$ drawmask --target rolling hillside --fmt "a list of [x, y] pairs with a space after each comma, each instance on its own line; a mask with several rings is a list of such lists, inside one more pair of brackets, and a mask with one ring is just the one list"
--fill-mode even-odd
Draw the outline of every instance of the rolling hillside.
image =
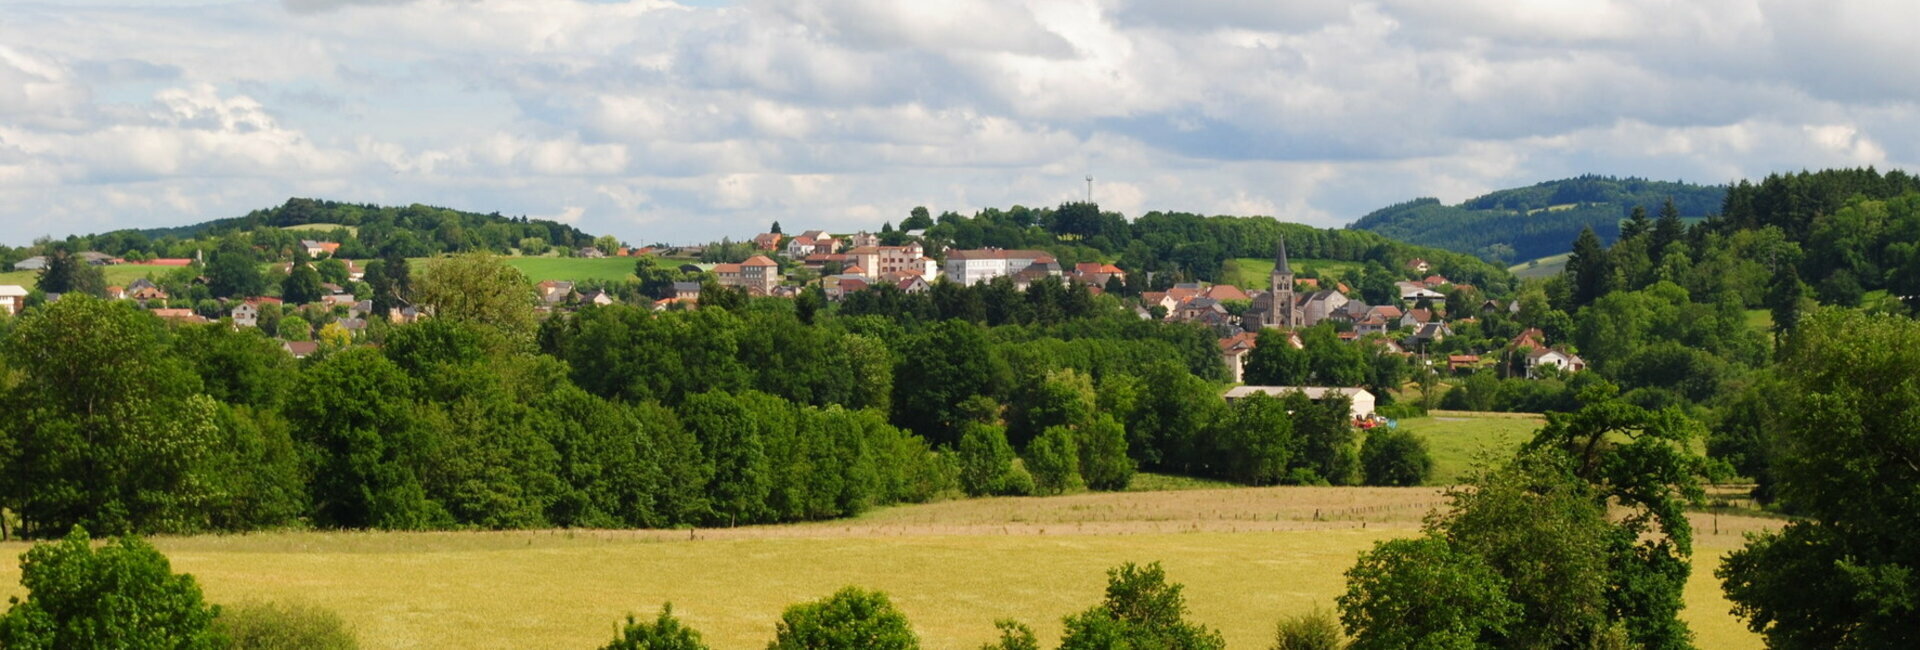
[[1663, 202], [1671, 198], [1683, 218], [1696, 219], [1719, 212], [1727, 187], [1600, 176], [1583, 176], [1493, 192], [1449, 207], [1432, 198], [1422, 198], [1376, 210], [1353, 223], [1350, 228], [1376, 232], [1397, 240], [1471, 254], [1506, 265], [1565, 253], [1580, 230], [1590, 225], [1607, 244], [1619, 236], [1619, 223], [1637, 204], [1656, 216]]

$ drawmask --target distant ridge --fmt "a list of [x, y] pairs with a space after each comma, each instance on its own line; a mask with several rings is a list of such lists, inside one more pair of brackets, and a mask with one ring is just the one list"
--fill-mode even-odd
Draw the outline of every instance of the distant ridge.
[[1719, 213], [1727, 191], [1726, 185], [1707, 185], [1594, 175], [1586, 175], [1493, 192], [1450, 207], [1433, 198], [1422, 198], [1382, 208], [1355, 221], [1349, 228], [1375, 232], [1397, 240], [1471, 254], [1497, 263], [1510, 264], [1566, 252], [1581, 229], [1590, 225], [1606, 243], [1618, 238], [1620, 221], [1637, 205], [1646, 208], [1650, 217], [1657, 215], [1663, 203], [1671, 198], [1683, 218], [1696, 219]]

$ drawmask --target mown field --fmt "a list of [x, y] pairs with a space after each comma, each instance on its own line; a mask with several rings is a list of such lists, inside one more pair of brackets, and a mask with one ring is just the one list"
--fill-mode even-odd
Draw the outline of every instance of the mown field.
[[[1183, 480], [1146, 476], [1182, 490], [967, 500], [881, 509], [852, 520], [780, 526], [668, 531], [573, 531], [390, 533], [294, 532], [156, 539], [178, 570], [194, 573], [215, 603], [259, 599], [303, 601], [336, 610], [356, 628], [366, 648], [588, 648], [607, 642], [624, 614], [652, 614], [665, 601], [718, 648], [763, 648], [783, 607], [853, 584], [888, 592], [930, 648], [972, 648], [993, 638], [995, 619], [1014, 618], [1034, 625], [1046, 644], [1058, 637], [1061, 619], [1100, 600], [1107, 569], [1125, 561], [1162, 561], [1171, 579], [1184, 583], [1194, 619], [1222, 630], [1231, 648], [1265, 648], [1278, 617], [1315, 608], [1331, 609], [1354, 558], [1380, 540], [1416, 534], [1421, 516], [1444, 501], [1436, 489], [1294, 487], [1210, 489]], [[1699, 515], [1698, 565], [1688, 588], [1687, 618], [1703, 648], [1759, 648], [1761, 643], [1732, 617], [1710, 573], [1721, 555], [1741, 544], [1741, 534], [1777, 524], [1765, 519]], [[17, 566], [0, 567], [0, 596], [19, 595]], [[17, 557], [25, 545], [0, 543], [0, 554]]]
[[[136, 264], [118, 265], [101, 267], [106, 283], [111, 286], [124, 286], [136, 279], [146, 277], [150, 274], [158, 277], [177, 269], [178, 267]], [[38, 280], [38, 271], [12, 271], [0, 273], [0, 285], [17, 285], [31, 288], [35, 286]]]
[[1559, 274], [1564, 268], [1570, 255], [1569, 253], [1563, 253], [1520, 263], [1509, 267], [1508, 271], [1519, 278], [1525, 279], [1550, 277]]
[[1438, 411], [1427, 417], [1398, 420], [1398, 426], [1417, 434], [1426, 441], [1435, 462], [1435, 471], [1430, 483], [1437, 485], [1449, 485], [1461, 481], [1477, 462], [1510, 455], [1515, 447], [1530, 439], [1545, 422], [1540, 416], [1529, 414], [1473, 414]]
[[[1271, 258], [1236, 258], [1224, 262], [1222, 275], [1224, 283], [1250, 289], [1267, 289], [1274, 264]], [[1364, 271], [1364, 265], [1358, 262], [1305, 258], [1289, 258], [1290, 265], [1297, 274], [1310, 270], [1325, 277], [1345, 278]]]
[[[519, 270], [534, 282], [553, 280], [580, 282], [589, 281], [618, 281], [634, 279], [635, 258], [601, 258], [597, 259], [549, 256], [531, 257], [513, 256], [501, 258], [510, 266]], [[433, 263], [433, 258], [409, 258], [410, 267], [418, 269]]]

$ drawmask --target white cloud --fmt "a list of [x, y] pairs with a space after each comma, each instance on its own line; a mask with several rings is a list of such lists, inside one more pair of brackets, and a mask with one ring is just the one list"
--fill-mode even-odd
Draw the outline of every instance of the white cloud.
[[0, 214], [15, 245], [37, 234], [179, 224], [244, 213], [296, 194], [561, 217], [633, 241], [689, 241], [754, 233], [770, 221], [869, 228], [923, 204], [938, 210], [1049, 204], [1081, 197], [1088, 172], [1102, 204], [1134, 215], [1149, 210], [1268, 214], [1332, 227], [1386, 204], [1430, 194], [1453, 202], [1489, 190], [1586, 172], [1712, 181], [1830, 165], [1906, 166], [1920, 159], [1920, 71], [1899, 64], [1920, 54], [1904, 27], [1920, 20], [1912, 2], [1853, 0], [1815, 5], [1786, 0], [1434, 2], [1011, 0], [905, 3], [870, 0], [751, 1], [711, 9], [655, 0], [609, 3], [568, 0], [254, 0], [235, 3], [9, 5], [0, 27]]

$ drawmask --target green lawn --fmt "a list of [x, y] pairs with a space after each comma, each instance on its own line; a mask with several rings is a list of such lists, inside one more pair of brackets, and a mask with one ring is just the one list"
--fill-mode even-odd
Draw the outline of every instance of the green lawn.
[[[619, 281], [633, 279], [634, 258], [602, 258], [598, 259], [557, 257], [515, 257], [503, 258], [507, 264], [521, 271], [533, 282], [552, 280], [581, 282], [590, 281]], [[432, 258], [415, 258], [408, 261], [416, 270], [432, 262]]]
[[[1222, 282], [1250, 289], [1265, 289], [1269, 283], [1269, 278], [1273, 270], [1273, 260], [1262, 258], [1237, 258], [1226, 261], [1223, 266]], [[1290, 259], [1290, 265], [1297, 274], [1310, 270], [1325, 277], [1343, 279], [1357, 276], [1364, 268], [1364, 264], [1357, 262], [1306, 258]]]
[[1509, 272], [1520, 278], [1542, 278], [1557, 275], [1564, 267], [1571, 253], [1563, 253], [1525, 262], [1508, 267]]
[[[133, 264], [101, 267], [107, 284], [111, 286], [124, 286], [136, 279], [152, 274], [156, 277], [164, 275], [179, 267]], [[16, 285], [32, 288], [37, 283], [38, 271], [13, 271], [0, 274], [0, 285]]]
[[1424, 438], [1435, 461], [1435, 472], [1430, 482], [1439, 485], [1453, 484], [1461, 480], [1477, 462], [1487, 457], [1506, 458], [1521, 444], [1530, 439], [1545, 421], [1536, 417], [1474, 417], [1442, 413], [1434, 416], [1399, 420], [1398, 425]]
[[330, 232], [337, 229], [344, 228], [353, 234], [357, 235], [357, 227], [343, 225], [330, 223], [311, 223], [284, 227], [283, 230], [294, 231], [309, 231]]

